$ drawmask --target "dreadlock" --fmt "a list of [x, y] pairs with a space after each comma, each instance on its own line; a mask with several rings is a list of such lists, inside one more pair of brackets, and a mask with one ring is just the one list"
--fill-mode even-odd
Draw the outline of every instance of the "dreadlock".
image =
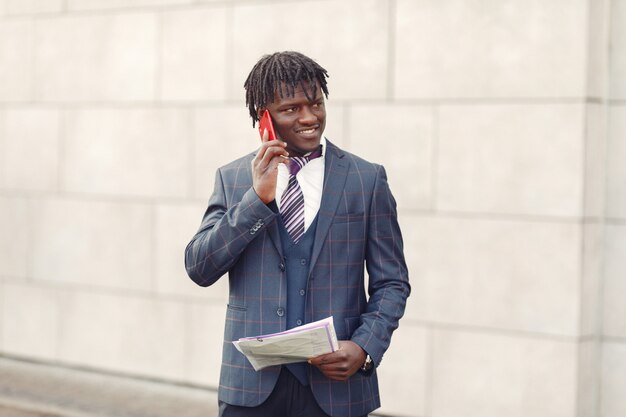
[[286, 95], [293, 98], [296, 87], [301, 86], [308, 100], [315, 100], [318, 81], [324, 95], [328, 98], [327, 80], [328, 74], [326, 70], [310, 58], [300, 53], [292, 51], [285, 51], [263, 56], [255, 65], [248, 76], [244, 84], [246, 91], [246, 104], [253, 122], [253, 128], [259, 119], [258, 109], [274, 101], [275, 94], [277, 91], [282, 99]]

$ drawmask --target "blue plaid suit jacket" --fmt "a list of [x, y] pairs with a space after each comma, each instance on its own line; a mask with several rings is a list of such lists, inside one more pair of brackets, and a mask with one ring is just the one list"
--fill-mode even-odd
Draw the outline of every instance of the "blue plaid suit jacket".
[[[306, 323], [333, 315], [338, 340], [352, 340], [363, 348], [378, 366], [390, 343], [390, 338], [404, 312], [406, 300], [410, 292], [401, 234], [397, 220], [396, 204], [388, 186], [384, 168], [344, 151], [327, 141], [324, 184], [309, 272], [305, 312]], [[217, 170], [214, 191], [198, 232], [186, 248], [185, 261], [188, 275], [200, 286], [209, 286], [227, 273], [229, 277], [229, 299], [227, 308], [219, 391], [219, 400], [238, 406], [257, 406], [271, 394], [281, 367], [272, 367], [255, 372], [244, 356], [230, 343], [242, 337], [286, 331], [286, 277], [276, 213], [263, 203], [252, 188], [251, 161], [255, 154], [250, 154]], [[321, 408], [331, 416], [362, 416], [380, 406], [376, 371], [366, 374], [359, 371], [347, 381], [333, 381], [328, 379], [313, 366], [309, 376], [311, 388]], [[365, 267], [370, 278], [366, 284]]]

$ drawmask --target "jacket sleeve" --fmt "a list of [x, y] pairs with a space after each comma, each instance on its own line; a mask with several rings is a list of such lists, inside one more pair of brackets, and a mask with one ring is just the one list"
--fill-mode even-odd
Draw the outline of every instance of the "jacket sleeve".
[[214, 191], [211, 197], [199, 229], [185, 249], [185, 264], [187, 273], [192, 280], [201, 286], [208, 286], [213, 284], [235, 264], [250, 242], [258, 236], [260, 231], [275, 219], [276, 213], [261, 201], [252, 187], [247, 190], [239, 201], [228, 201], [227, 194], [228, 189], [224, 184], [222, 170], [217, 170]]
[[361, 315], [360, 325], [353, 334], [351, 340], [358, 344], [370, 355], [375, 365], [379, 365], [385, 352], [389, 346], [392, 333], [398, 326], [399, 319], [403, 316], [407, 299], [411, 290], [408, 278], [408, 273], [403, 250], [403, 242], [397, 218], [396, 202], [389, 188], [385, 170], [380, 165], [377, 172], [369, 214], [369, 225], [367, 233], [366, 254], [366, 266], [369, 277], [369, 284], [368, 289], [369, 297], [366, 312]]

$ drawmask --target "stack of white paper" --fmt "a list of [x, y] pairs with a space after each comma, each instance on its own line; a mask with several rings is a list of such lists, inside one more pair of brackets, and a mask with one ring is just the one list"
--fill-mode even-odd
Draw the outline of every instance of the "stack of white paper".
[[256, 371], [269, 366], [305, 361], [316, 356], [336, 351], [338, 348], [338, 344], [332, 316], [325, 319], [310, 323], [279, 333], [242, 338], [233, 342], [236, 348], [246, 356]]

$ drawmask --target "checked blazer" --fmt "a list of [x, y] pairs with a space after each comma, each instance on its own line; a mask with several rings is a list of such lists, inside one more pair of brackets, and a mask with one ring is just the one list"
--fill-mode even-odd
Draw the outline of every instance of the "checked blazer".
[[[390, 343], [391, 336], [404, 312], [406, 300], [410, 292], [401, 234], [397, 220], [396, 204], [388, 185], [384, 168], [344, 151], [327, 140], [323, 190], [310, 262], [305, 304], [305, 322], [315, 321], [332, 315], [339, 340], [351, 340], [361, 346], [378, 366]], [[255, 372], [242, 353], [237, 351], [231, 342], [242, 337], [286, 331], [287, 279], [277, 218], [278, 214], [260, 200], [252, 187], [251, 160], [255, 157], [253, 153], [218, 169], [213, 193], [198, 231], [186, 248], [185, 261], [188, 275], [200, 286], [209, 286], [228, 272], [229, 287], [219, 391], [219, 400], [238, 406], [258, 406], [272, 393], [280, 371], [278, 366]], [[331, 381], [311, 365], [308, 376], [312, 391], [321, 408], [331, 416], [362, 416], [381, 406], [376, 371], [366, 374], [359, 371], [347, 381]]]

